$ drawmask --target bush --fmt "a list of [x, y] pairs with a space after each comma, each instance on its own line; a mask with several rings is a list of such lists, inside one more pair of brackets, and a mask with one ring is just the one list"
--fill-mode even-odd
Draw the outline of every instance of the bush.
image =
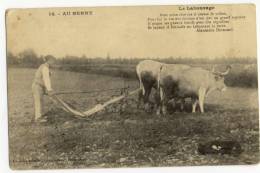
[[229, 75], [228, 74], [225, 80], [227, 86], [238, 87], [248, 87], [257, 88], [258, 86], [258, 79], [257, 70], [256, 66], [249, 69], [243, 69], [239, 71], [231, 71]]

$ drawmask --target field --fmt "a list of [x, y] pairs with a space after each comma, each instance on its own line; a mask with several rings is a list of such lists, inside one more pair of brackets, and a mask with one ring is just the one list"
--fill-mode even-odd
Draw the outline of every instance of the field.
[[[9, 132], [10, 167], [17, 169], [70, 168], [103, 167], [130, 167], [204, 165], [249, 164], [259, 163], [259, 136], [257, 88], [239, 88], [231, 87], [224, 93], [214, 92], [206, 99], [205, 114], [184, 112], [177, 112], [164, 116], [148, 113], [136, 108], [136, 102], [137, 96], [133, 96], [121, 103], [114, 105], [92, 117], [81, 119], [75, 117], [57, 108], [46, 96], [45, 107], [46, 115], [49, 121], [45, 124], [37, 125], [30, 122], [33, 117], [33, 106], [31, 90], [31, 85], [35, 70], [23, 68], [9, 68], [8, 73]], [[61, 71], [56, 71], [52, 79], [55, 91], [80, 90], [90, 90], [126, 87], [135, 88], [139, 86], [136, 79], [124, 79], [117, 77]], [[240, 156], [228, 155], [200, 155], [197, 150], [199, 143], [215, 140], [235, 140], [241, 144], [243, 151]], [[67, 95], [60, 96], [72, 105], [81, 110], [86, 110], [97, 103], [101, 103], [110, 99], [114, 94], [119, 96], [120, 92], [111, 91], [98, 93]]]

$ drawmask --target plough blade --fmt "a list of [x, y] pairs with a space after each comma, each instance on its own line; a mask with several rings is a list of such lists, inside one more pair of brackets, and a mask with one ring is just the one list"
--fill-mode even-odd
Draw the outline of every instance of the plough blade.
[[130, 92], [126, 95], [122, 95], [114, 98], [102, 104], [99, 104], [89, 110], [88, 110], [84, 112], [83, 111], [84, 116], [89, 116], [102, 110], [109, 105], [119, 101], [126, 97], [127, 96], [132, 95], [138, 92], [141, 89], [137, 89], [135, 90]]

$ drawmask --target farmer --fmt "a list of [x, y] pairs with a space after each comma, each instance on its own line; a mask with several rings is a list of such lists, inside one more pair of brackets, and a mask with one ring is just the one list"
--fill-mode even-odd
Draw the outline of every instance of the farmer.
[[52, 67], [55, 63], [55, 59], [53, 56], [49, 55], [48, 54], [45, 58], [45, 63], [42, 64], [37, 70], [35, 74], [34, 80], [32, 86], [32, 90], [34, 102], [34, 117], [33, 121], [36, 122], [46, 122], [47, 120], [43, 115], [42, 111], [43, 109], [43, 95], [48, 94], [46, 95], [52, 96], [54, 93], [52, 88], [51, 85], [50, 75], [51, 75], [50, 71], [50, 67]]

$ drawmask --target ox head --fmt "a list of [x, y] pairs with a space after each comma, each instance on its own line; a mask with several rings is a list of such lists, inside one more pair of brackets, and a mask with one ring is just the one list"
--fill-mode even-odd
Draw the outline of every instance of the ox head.
[[214, 83], [214, 88], [215, 88], [220, 91], [225, 91], [227, 87], [226, 86], [224, 82], [224, 79], [226, 75], [230, 72], [231, 68], [231, 67], [229, 64], [226, 68], [226, 71], [224, 72], [216, 72], [214, 66], [211, 72], [212, 73], [214, 78], [213, 77]]

